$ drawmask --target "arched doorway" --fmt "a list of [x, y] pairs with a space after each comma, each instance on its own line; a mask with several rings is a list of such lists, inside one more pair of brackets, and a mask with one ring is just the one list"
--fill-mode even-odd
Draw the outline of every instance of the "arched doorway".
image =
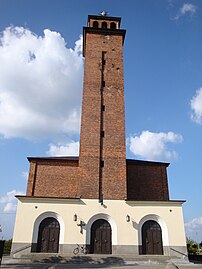
[[37, 244], [37, 252], [56, 253], [58, 252], [59, 244], [59, 239], [60, 227], [59, 223], [56, 219], [52, 217], [47, 217], [49, 218], [46, 218], [40, 223], [39, 228]]
[[162, 233], [162, 231], [160, 226], [157, 222], [153, 220], [149, 220], [144, 223], [142, 227], [142, 254], [161, 255], [163, 255]]
[[98, 254], [111, 254], [112, 250], [112, 239], [111, 241], [112, 236], [111, 227], [108, 221], [107, 221], [103, 219], [98, 219], [92, 224], [91, 229], [91, 253]]

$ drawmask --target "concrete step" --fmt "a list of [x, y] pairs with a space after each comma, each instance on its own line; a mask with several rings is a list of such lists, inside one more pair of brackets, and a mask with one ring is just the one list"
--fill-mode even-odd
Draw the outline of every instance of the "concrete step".
[[95, 264], [106, 265], [106, 264], [110, 265], [120, 264], [124, 265], [129, 264], [154, 264], [158, 265], [163, 264], [181, 264], [188, 263], [188, 261], [180, 259], [181, 258], [159, 255], [127, 255], [129, 254], [121, 255], [89, 254], [77, 255], [73, 255], [69, 254], [69, 255], [50, 253], [31, 253], [29, 254], [25, 254], [18, 258], [12, 258], [9, 263], [31, 263], [35, 262], [42, 263], [58, 263], [65, 264], [63, 263], [74, 264], [87, 264], [91, 265]]

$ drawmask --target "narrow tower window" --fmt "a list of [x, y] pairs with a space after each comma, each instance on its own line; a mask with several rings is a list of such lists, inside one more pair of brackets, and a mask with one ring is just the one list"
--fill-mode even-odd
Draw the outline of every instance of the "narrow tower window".
[[116, 29], [116, 24], [113, 22], [110, 23], [110, 28], [112, 29]]
[[98, 28], [98, 21], [93, 21], [93, 28]]
[[102, 22], [102, 28], [106, 29], [107, 27], [107, 22]]

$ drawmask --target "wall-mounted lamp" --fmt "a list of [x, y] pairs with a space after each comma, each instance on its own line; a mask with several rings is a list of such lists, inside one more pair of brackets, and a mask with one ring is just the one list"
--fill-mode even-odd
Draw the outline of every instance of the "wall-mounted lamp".
[[75, 221], [77, 221], [77, 214], [74, 214], [73, 219]]
[[130, 217], [127, 213], [126, 218], [126, 222], [130, 222]]

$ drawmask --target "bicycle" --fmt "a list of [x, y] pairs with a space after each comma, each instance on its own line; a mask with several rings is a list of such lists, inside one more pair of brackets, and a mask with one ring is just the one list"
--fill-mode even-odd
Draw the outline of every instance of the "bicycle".
[[73, 250], [73, 254], [76, 255], [80, 252], [83, 254], [87, 254], [88, 252], [87, 248], [83, 245], [82, 246], [78, 244], [77, 243], [77, 247]]

